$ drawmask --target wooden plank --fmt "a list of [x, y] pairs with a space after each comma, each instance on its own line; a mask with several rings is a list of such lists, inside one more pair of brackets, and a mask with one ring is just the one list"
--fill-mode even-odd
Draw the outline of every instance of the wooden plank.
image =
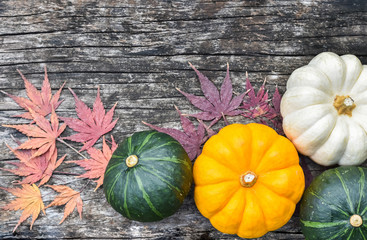
[[[286, 80], [294, 69], [306, 64], [314, 56], [323, 51], [331, 51], [341, 54], [351, 53], [357, 55], [363, 63], [367, 64], [367, 51], [365, 44], [367, 37], [367, 3], [363, 0], [338, 0], [334, 1], [310, 0], [279, 0], [244, 1], [186, 0], [168, 1], [144, 0], [132, 1], [120, 0], [98, 1], [94, 0], [46, 1], [5, 0], [0, 2], [0, 90], [19, 96], [26, 96], [23, 83], [16, 69], [20, 70], [33, 83], [40, 89], [43, 78], [43, 67], [47, 65], [50, 82], [54, 92], [66, 81], [62, 96], [65, 100], [57, 112], [62, 116], [75, 116], [73, 98], [67, 88], [72, 88], [83, 101], [92, 106], [99, 85], [102, 99], [108, 109], [118, 102], [115, 115], [119, 120], [113, 134], [118, 142], [136, 131], [148, 129], [141, 120], [164, 127], [180, 128], [179, 118], [173, 106], [177, 106], [185, 113], [193, 113], [197, 111], [175, 88], [202, 96], [195, 72], [189, 67], [189, 61], [219, 86], [225, 76], [226, 64], [229, 63], [235, 93], [245, 92], [245, 76], [246, 70], [256, 89], [267, 79], [267, 86], [271, 94], [277, 85], [282, 94], [285, 90]], [[0, 238], [49, 238], [142, 239], [238, 239], [238, 237], [220, 233], [196, 210], [192, 191], [178, 212], [165, 220], [155, 223], [140, 223], [127, 220], [112, 210], [104, 199], [102, 188], [94, 192], [92, 183], [82, 194], [85, 205], [82, 221], [75, 212], [63, 224], [57, 225], [63, 215], [63, 207], [47, 209], [47, 216], [40, 216], [35, 223], [33, 230], [29, 230], [29, 220], [22, 224], [13, 235], [11, 231], [19, 219], [20, 213], [0, 211]], [[0, 168], [8, 167], [15, 159], [4, 143], [16, 146], [9, 135], [25, 140], [23, 135], [12, 129], [0, 127]], [[61, 165], [50, 184], [68, 183], [76, 189], [82, 189], [86, 181], [77, 179], [67, 174], [84, 172], [79, 167], [66, 163]], [[283, 228], [265, 235], [262, 239], [303, 239], [297, 212]], [[22, 111], [9, 97], [0, 94], [0, 124], [19, 124], [27, 121], [9, 117]], [[0, 186], [9, 186], [20, 178], [0, 170]], [[325, 169], [307, 159], [308, 165], [313, 175], [319, 174]], [[68, 153], [68, 159], [79, 159], [79, 155], [60, 145], [60, 154]], [[47, 188], [41, 188], [47, 205], [55, 194]], [[13, 199], [10, 194], [0, 190], [1, 206]], [[230, 122], [249, 121], [241, 118], [229, 118]], [[73, 133], [68, 129], [64, 135]]]

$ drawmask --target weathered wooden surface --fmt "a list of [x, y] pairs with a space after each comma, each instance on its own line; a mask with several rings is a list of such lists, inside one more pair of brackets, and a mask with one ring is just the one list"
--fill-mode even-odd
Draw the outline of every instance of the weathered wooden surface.
[[[331, 51], [341, 54], [351, 53], [357, 55], [367, 65], [367, 4], [365, 0], [301, 0], [217, 1], [213, 0], [189, 1], [116, 1], [89, 1], [85, 0], [65, 1], [1, 0], [0, 8], [0, 89], [15, 95], [25, 96], [23, 82], [15, 69], [20, 69], [31, 82], [40, 88], [43, 77], [43, 66], [47, 64], [50, 81], [54, 91], [64, 82], [91, 106], [95, 98], [97, 86], [100, 86], [102, 99], [108, 109], [118, 102], [115, 115], [120, 118], [113, 133], [118, 142], [135, 131], [147, 129], [140, 121], [144, 121], [166, 127], [179, 127], [179, 119], [172, 105], [178, 105], [183, 112], [197, 111], [175, 88], [196, 94], [201, 94], [195, 74], [189, 66], [189, 61], [219, 85], [224, 77], [227, 61], [230, 66], [232, 80], [236, 93], [244, 90], [245, 72], [248, 71], [252, 83], [259, 87], [266, 76], [268, 89], [272, 92], [277, 84], [283, 93], [287, 78], [293, 70], [305, 64], [315, 55], [323, 51]], [[201, 216], [194, 204], [192, 191], [177, 213], [161, 222], [153, 223], [141, 223], [129, 221], [113, 211], [104, 198], [102, 188], [93, 193], [91, 186], [89, 191], [84, 191], [82, 195], [85, 205], [81, 221], [75, 211], [63, 224], [57, 225], [63, 215], [63, 208], [51, 208], [34, 223], [33, 230], [29, 230], [29, 220], [22, 224], [13, 235], [12, 230], [19, 219], [20, 213], [0, 211], [0, 238], [52, 238], [199, 239], [237, 239], [238, 237], [220, 233], [211, 226], [208, 220]], [[303, 239], [296, 213], [287, 225], [276, 231], [269, 233], [260, 239]], [[11, 129], [1, 127], [0, 138], [0, 167], [8, 167], [7, 162], [15, 159], [4, 144], [12, 144], [10, 133], [21, 139], [22, 135]], [[0, 97], [0, 123], [20, 123], [25, 121], [9, 117], [19, 112], [19, 107], [2, 93]], [[72, 188], [79, 189], [87, 182], [64, 174], [57, 174], [51, 180], [52, 184], [68, 183]], [[71, 94], [66, 88], [62, 94], [64, 102], [58, 110], [61, 116], [75, 116]], [[9, 186], [19, 178], [0, 170], [0, 186]], [[64, 172], [81, 172], [80, 168], [64, 163], [58, 170]], [[13, 199], [12, 195], [0, 190], [1, 206]], [[46, 188], [42, 188], [42, 193], [46, 194], [44, 201], [49, 204], [54, 193]], [[318, 174], [324, 169], [308, 161], [314, 175]], [[69, 159], [80, 159], [71, 150], [63, 150], [69, 154]]]

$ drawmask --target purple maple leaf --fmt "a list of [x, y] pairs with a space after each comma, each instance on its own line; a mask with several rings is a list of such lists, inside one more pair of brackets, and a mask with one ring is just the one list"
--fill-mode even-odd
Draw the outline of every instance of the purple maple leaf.
[[272, 127], [280, 134], [284, 134], [282, 127], [282, 118], [280, 113], [280, 109], [281, 95], [280, 96], [277, 86], [271, 100], [270, 100], [268, 96], [268, 91], [265, 91], [265, 80], [260, 88], [256, 94], [255, 91], [249, 80], [247, 72], [246, 74], [246, 90], [247, 95], [244, 99], [243, 106], [242, 104], [241, 108], [245, 109], [242, 115], [247, 118], [256, 119], [261, 123]]
[[[182, 131], [176, 129], [168, 128], [163, 128], [144, 122], [143, 123], [151, 128], [169, 135], [178, 141], [183, 147], [187, 153], [190, 159], [193, 160], [201, 153], [201, 145], [207, 140], [209, 136], [210, 136], [216, 133], [207, 127], [203, 122], [199, 121], [199, 125], [198, 125], [197, 129], [191, 121], [181, 113], [177, 106], [176, 109], [180, 116], [182, 128], [184, 130]], [[208, 135], [205, 134], [207, 129]]]
[[214, 125], [217, 122], [223, 117], [224, 121], [228, 124], [225, 116], [234, 116], [239, 115], [243, 112], [238, 109], [246, 93], [236, 96], [233, 99], [232, 96], [233, 92], [231, 80], [229, 74], [229, 66], [227, 63], [227, 71], [226, 75], [219, 92], [215, 85], [205, 76], [201, 73], [190, 63], [189, 63], [198, 76], [204, 97], [196, 96], [192, 94], [186, 93], [177, 88], [177, 90], [185, 96], [191, 103], [202, 111], [198, 113], [189, 115], [198, 119], [205, 120], [212, 120], [210, 126]]
[[281, 116], [280, 109], [281, 96], [279, 92], [277, 86], [273, 95], [272, 102], [272, 106], [273, 106], [270, 110], [269, 112], [275, 115], [276, 116]]
[[272, 102], [272, 107], [269, 112], [273, 116], [275, 117], [271, 118], [269, 118], [274, 128], [278, 133], [279, 134], [284, 135], [284, 133], [282, 125], [282, 121], [283, 119], [280, 112], [280, 108], [281, 96], [279, 92], [277, 86], [273, 95]]
[[310, 169], [307, 164], [307, 161], [311, 161], [309, 157], [302, 155], [300, 155], [300, 166], [302, 167], [305, 177], [305, 190], [310, 185], [313, 179], [313, 176], [310, 170]]
[[[271, 107], [269, 104], [268, 93], [268, 91], [265, 92], [265, 80], [264, 82], [256, 94], [255, 90], [251, 84], [248, 77], [248, 75], [246, 72], [246, 83], [247, 95], [244, 99], [243, 106], [242, 104], [241, 108], [245, 109], [243, 116], [254, 119], [254, 118], [265, 115], [269, 114]], [[271, 114], [266, 117], [268, 117], [272, 118], [274, 114], [271, 113]]]

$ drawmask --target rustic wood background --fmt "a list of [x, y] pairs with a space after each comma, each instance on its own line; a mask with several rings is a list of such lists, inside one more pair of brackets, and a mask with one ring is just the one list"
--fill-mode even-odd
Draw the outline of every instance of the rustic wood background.
[[[41, 1], [31, 0], [0, 0], [0, 89], [15, 95], [25, 96], [24, 84], [16, 70], [20, 69], [30, 81], [40, 88], [43, 78], [43, 66], [47, 65], [51, 86], [55, 92], [66, 80], [66, 86], [72, 88], [80, 98], [91, 106], [100, 85], [102, 101], [109, 110], [118, 101], [115, 116], [120, 118], [113, 133], [118, 142], [136, 131], [148, 129], [141, 120], [164, 127], [180, 127], [179, 118], [173, 106], [177, 105], [185, 113], [197, 111], [175, 88], [195, 94], [201, 94], [197, 77], [188, 64], [189, 61], [218, 85], [222, 82], [228, 61], [235, 92], [243, 92], [245, 87], [245, 72], [248, 71], [252, 83], [259, 87], [266, 77], [268, 90], [272, 93], [277, 85], [283, 94], [287, 79], [292, 71], [308, 62], [315, 55], [324, 51], [332, 51], [339, 54], [351, 53], [357, 55], [367, 65], [367, 4], [365, 0], [260, 0], [256, 1], [192, 0], [161, 1], [155, 0], [112, 0], [106, 1], [70, 0], [66, 1], [50, 0]], [[63, 207], [50, 208], [36, 220], [33, 230], [29, 230], [30, 219], [23, 223], [13, 235], [12, 231], [21, 213], [0, 210], [0, 238], [17, 238], [72, 239], [76, 238], [115, 239], [238, 239], [237, 236], [223, 234], [214, 229], [208, 220], [201, 216], [194, 204], [192, 191], [178, 212], [165, 220], [155, 223], [140, 223], [127, 220], [114, 211], [105, 201], [102, 188], [93, 193], [94, 183], [81, 194], [84, 201], [83, 220], [79, 219], [76, 210], [63, 224], [57, 225], [63, 215]], [[280, 229], [269, 233], [260, 239], [303, 239], [296, 212], [290, 222]], [[9, 134], [24, 140], [24, 136], [13, 129], [1, 127], [0, 138], [0, 167], [9, 167], [7, 162], [15, 160], [4, 143], [14, 144]], [[21, 109], [9, 98], [0, 94], [0, 123], [18, 124], [26, 121], [11, 117]], [[72, 175], [54, 174], [50, 184], [67, 184], [76, 189], [82, 188], [86, 181], [75, 179]], [[66, 87], [62, 94], [64, 102], [58, 110], [61, 116], [75, 116], [73, 99]], [[0, 170], [0, 186], [9, 186], [20, 178]], [[84, 172], [73, 164], [62, 164], [58, 171], [77, 173]], [[12, 195], [0, 190], [1, 207], [13, 199]], [[52, 190], [42, 188], [45, 204], [49, 203], [55, 194]], [[325, 169], [307, 160], [314, 176]], [[69, 154], [68, 160], [80, 158], [70, 150], [62, 150]]]

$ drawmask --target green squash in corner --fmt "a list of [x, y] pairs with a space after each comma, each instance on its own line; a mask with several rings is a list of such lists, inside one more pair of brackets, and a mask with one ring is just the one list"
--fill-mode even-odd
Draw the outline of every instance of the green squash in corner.
[[154, 131], [144, 131], [135, 133], [124, 141], [115, 151], [106, 168], [103, 185], [105, 196], [110, 205], [118, 212], [129, 219], [144, 222], [158, 221], [171, 215], [176, 212], [189, 192], [193, 180], [192, 173], [192, 164], [187, 154], [180, 143], [167, 134]]
[[300, 207], [300, 216], [302, 231], [307, 239], [311, 240], [315, 239], [320, 240], [338, 240], [342, 239], [349, 240], [362, 240], [367, 239], [367, 168], [354, 167], [339, 167], [325, 171], [312, 182], [305, 192]]

